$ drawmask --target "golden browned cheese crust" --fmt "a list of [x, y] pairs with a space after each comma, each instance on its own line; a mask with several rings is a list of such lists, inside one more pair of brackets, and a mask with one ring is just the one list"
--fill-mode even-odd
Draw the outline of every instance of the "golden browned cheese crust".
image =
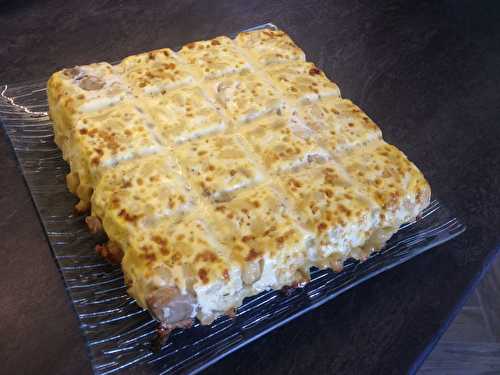
[[178, 147], [173, 152], [184, 167], [186, 173], [200, 192], [202, 196], [211, 198], [215, 201], [223, 201], [229, 199], [237, 190], [251, 186], [259, 182], [263, 177], [259, 167], [252, 159], [242, 137], [237, 135], [225, 136], [218, 135], [208, 138], [200, 139]]
[[243, 135], [253, 147], [254, 150], [261, 159], [266, 169], [275, 173], [282, 173], [297, 169], [325, 160], [329, 158], [327, 151], [320, 146], [316, 141], [313, 133], [298, 116], [288, 109], [283, 108], [272, 112], [268, 115], [255, 121], [244, 129]]
[[105, 173], [96, 186], [92, 199], [92, 214], [101, 219], [105, 230], [110, 237], [124, 248], [127, 248], [128, 237], [131, 233], [140, 232], [153, 226], [164, 218], [175, 218], [193, 209], [197, 204], [197, 199], [190, 185], [183, 175], [177, 163], [167, 154], [162, 153], [124, 162]]
[[194, 139], [224, 131], [227, 125], [225, 120], [217, 111], [215, 107], [205, 96], [202, 90], [197, 87], [186, 87], [171, 91], [162, 90], [158, 95], [145, 97], [141, 104], [151, 115], [156, 125], [156, 130], [161, 139], [167, 144], [180, 144]]
[[293, 41], [286, 33], [280, 30], [261, 30], [250, 32], [241, 32], [236, 38], [236, 44], [241, 48], [246, 51], [249, 56], [253, 59], [256, 64], [261, 66], [292, 61], [305, 61], [305, 54]]
[[161, 151], [161, 146], [149, 128], [149, 118], [136, 106], [126, 101], [109, 108], [96, 112], [82, 114], [75, 123], [68, 142], [71, 146], [67, 153], [73, 173], [77, 175], [79, 186], [77, 191], [81, 192], [78, 197], [87, 200], [91, 198], [82, 192], [92, 190], [105, 170], [114, 166], [123, 161], [154, 153]]
[[274, 84], [282, 93], [285, 98], [292, 103], [306, 103], [330, 96], [340, 96], [340, 92], [338, 86], [327, 78], [323, 71], [317, 68], [313, 63], [295, 61], [293, 62], [273, 65], [264, 69]]
[[215, 102], [217, 106], [223, 109], [235, 124], [247, 123], [283, 105], [281, 97], [274, 88], [263, 79], [250, 70], [244, 70], [241, 72], [228, 76], [223, 77], [207, 82], [205, 86], [208, 96]]
[[229, 74], [242, 71], [251, 67], [239, 53], [231, 39], [222, 36], [206, 41], [192, 42], [183, 47], [179, 53], [180, 58], [192, 67], [194, 72], [202, 79], [214, 79]]
[[81, 211], [91, 208], [91, 215], [85, 220], [92, 232], [104, 229], [110, 241], [96, 248], [98, 252], [113, 261], [121, 262], [129, 293], [165, 327], [186, 327], [195, 316], [205, 325], [240, 306], [244, 298], [264, 291], [308, 282], [310, 267], [330, 267], [338, 272], [347, 258], [366, 259], [372, 251], [380, 250], [401, 224], [415, 219], [430, 202], [430, 188], [422, 174], [397, 148], [386, 143], [379, 128], [359, 107], [341, 96], [338, 86], [312, 63], [306, 61], [304, 52], [282, 30], [260, 30], [241, 33], [234, 39], [222, 37], [187, 44], [178, 52], [162, 49], [127, 57], [117, 65], [96, 63], [55, 72], [48, 83], [48, 97], [55, 138], [72, 170], [67, 177], [68, 188], [81, 199], [76, 208]]
[[351, 148], [360, 146], [374, 140], [382, 138], [382, 133], [376, 124], [354, 104], [349, 100], [337, 97], [327, 97], [320, 101], [311, 104], [298, 107], [298, 113], [308, 126], [316, 132], [316, 138], [318, 143], [334, 154], [341, 153]]
[[126, 81], [137, 94], [154, 94], [164, 90], [168, 90], [192, 83], [194, 78], [188, 67], [176, 58], [174, 52], [169, 49], [161, 49], [125, 58], [117, 67], [122, 73]]

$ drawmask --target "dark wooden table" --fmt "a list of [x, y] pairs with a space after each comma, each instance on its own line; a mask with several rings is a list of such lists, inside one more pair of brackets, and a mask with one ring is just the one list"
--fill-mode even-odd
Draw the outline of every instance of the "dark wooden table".
[[[129, 54], [161, 47], [178, 45], [271, 21], [288, 31], [296, 40], [342, 89], [343, 95], [355, 101], [380, 124], [386, 140], [399, 146], [422, 170], [429, 180], [434, 193], [470, 227], [462, 236], [362, 285], [233, 354], [208, 370], [209, 374], [235, 373], [239, 374], [274, 373], [307, 374], [314, 373], [397, 374], [417, 369], [493, 258], [500, 243], [500, 8], [496, 1], [431, 1], [423, 3], [386, 1], [160, 1], [0, 1], [0, 82], [11, 83], [44, 77], [59, 68], [102, 60], [114, 60]], [[0, 129], [0, 260], [0, 372], [5, 374], [26, 373], [74, 374], [91, 372], [89, 360], [72, 308], [13, 153], [4, 132]]]

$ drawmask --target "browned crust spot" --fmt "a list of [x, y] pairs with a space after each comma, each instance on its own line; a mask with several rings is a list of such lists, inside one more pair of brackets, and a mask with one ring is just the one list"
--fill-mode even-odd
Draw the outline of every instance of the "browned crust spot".
[[195, 257], [195, 262], [197, 262], [201, 260], [208, 263], [213, 263], [217, 261], [218, 259], [217, 255], [211, 251], [207, 250], [206, 250], [202, 252]]
[[319, 75], [321, 74], [321, 72], [318, 68], [314, 67], [309, 70], [309, 74], [312, 76]]
[[208, 273], [206, 269], [202, 268], [198, 271], [198, 276], [201, 281], [205, 284], [207, 284], [209, 280], [208, 277]]
[[137, 215], [131, 214], [125, 209], [121, 209], [118, 215], [128, 222], [134, 223], [142, 217], [142, 215]]
[[249, 252], [245, 258], [246, 261], [252, 261], [258, 258], [260, 254], [253, 248], [251, 248]]

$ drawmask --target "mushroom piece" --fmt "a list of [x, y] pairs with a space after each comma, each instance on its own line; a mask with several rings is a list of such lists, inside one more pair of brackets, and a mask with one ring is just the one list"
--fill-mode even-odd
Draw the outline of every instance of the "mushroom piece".
[[236, 318], [237, 314], [237, 310], [236, 307], [232, 307], [225, 311], [225, 315], [226, 315], [231, 319], [232, 319]]
[[241, 274], [242, 280], [245, 285], [251, 285], [260, 279], [262, 274], [263, 266], [263, 260], [257, 260], [255, 261], [249, 261], [244, 264], [242, 268], [242, 272]]
[[81, 72], [81, 69], [77, 66], [72, 68], [66, 69], [64, 69], [63, 72], [64, 75], [70, 78], [74, 78], [78, 76]]
[[88, 216], [84, 219], [88, 227], [89, 231], [93, 234], [95, 234], [102, 233], [103, 229], [101, 220], [97, 217], [93, 216]]
[[75, 213], [79, 215], [84, 213], [87, 212], [90, 208], [90, 202], [84, 200], [80, 200], [74, 207], [74, 209]]
[[97, 253], [107, 260], [110, 264], [121, 264], [124, 255], [122, 249], [117, 243], [109, 240], [106, 244], [102, 245], [97, 244], [95, 248]]
[[195, 315], [196, 311], [196, 305], [193, 297], [188, 294], [181, 294], [177, 287], [164, 287], [153, 291], [146, 301], [149, 310], [155, 319], [168, 325], [176, 324], [183, 321], [192, 319]]
[[80, 184], [79, 174], [77, 172], [73, 172], [73, 171], [66, 175], [66, 181], [68, 188], [72, 193], [76, 193], [78, 188]]
[[330, 256], [329, 261], [330, 268], [335, 272], [341, 272], [343, 269], [344, 258], [342, 254], [338, 253], [334, 253], [334, 254]]
[[99, 90], [103, 88], [105, 84], [105, 82], [101, 79], [97, 77], [93, 76], [86, 76], [80, 80], [79, 83], [80, 88], [89, 91]]

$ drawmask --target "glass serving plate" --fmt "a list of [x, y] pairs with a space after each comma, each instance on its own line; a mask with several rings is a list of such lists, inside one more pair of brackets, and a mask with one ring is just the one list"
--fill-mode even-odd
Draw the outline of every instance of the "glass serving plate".
[[[149, 367], [152, 372], [167, 374], [182, 372], [196, 373], [238, 349], [293, 319], [331, 300], [341, 293], [378, 274], [396, 266], [462, 233], [466, 228], [435, 199], [416, 222], [402, 226], [382, 251], [372, 254], [366, 262], [347, 261], [342, 272], [336, 274], [330, 270], [312, 270], [311, 282], [303, 288], [294, 290], [287, 295], [278, 291], [269, 291], [245, 300], [234, 318], [222, 317], [209, 326], [194, 325], [191, 329], [174, 331], [165, 345], [158, 350], [151, 350], [157, 323], [127, 295], [120, 267], [107, 264], [94, 250], [95, 245], [104, 240], [89, 234], [83, 216], [73, 215], [73, 209], [76, 199], [66, 188], [65, 177], [69, 170], [53, 140], [52, 125], [47, 115], [46, 80], [19, 85], [0, 85], [0, 118], [11, 142], [45, 230], [87, 342], [93, 368], [96, 374], [109, 374], [131, 366]], [[276, 28], [271, 23], [252, 28]]]

